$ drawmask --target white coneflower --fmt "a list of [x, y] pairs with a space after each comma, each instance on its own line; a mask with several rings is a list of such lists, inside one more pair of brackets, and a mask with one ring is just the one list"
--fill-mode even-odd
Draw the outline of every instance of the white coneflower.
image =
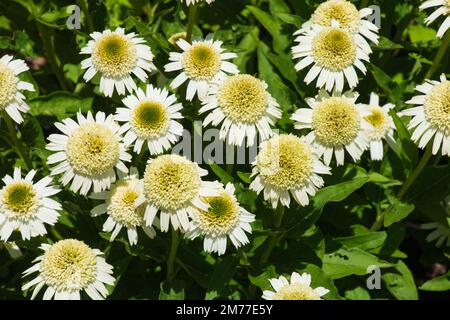
[[314, 196], [317, 190], [323, 186], [324, 181], [318, 174], [330, 174], [331, 169], [323, 164], [318, 158], [314, 151], [305, 140], [291, 134], [282, 134], [273, 137], [269, 140], [262, 143], [258, 154], [253, 164], [252, 176], [256, 176], [250, 185], [251, 189], [258, 193], [264, 190], [264, 199], [270, 201], [273, 208], [277, 207], [279, 201], [284, 206], [290, 207], [290, 193], [296, 202], [303, 206], [309, 205], [309, 196]]
[[114, 118], [120, 122], [126, 122], [122, 126], [120, 132], [122, 134], [126, 133], [124, 137], [124, 142], [126, 146], [134, 143], [134, 152], [140, 153], [142, 149], [143, 144], [146, 143], [151, 155], [159, 154], [168, 149], [176, 142], [183, 133], [183, 127], [175, 120], [184, 118], [180, 112], [182, 105], [177, 102], [175, 95], [169, 95], [169, 92], [165, 89], [154, 88], [152, 85], [148, 85], [145, 92], [140, 88], [136, 90], [136, 95], [130, 95], [122, 100], [127, 108], [117, 108], [117, 113]]
[[86, 118], [80, 113], [77, 114], [78, 123], [69, 118], [63, 120], [62, 123], [55, 123], [55, 126], [64, 134], [52, 134], [47, 138], [50, 142], [47, 146], [48, 150], [56, 152], [48, 157], [47, 164], [54, 164], [58, 163], [51, 171], [51, 175], [63, 174], [60, 180], [64, 186], [68, 184], [72, 181], [70, 188], [73, 192], [79, 192], [83, 195], [86, 195], [93, 185], [94, 192], [98, 192], [108, 189], [111, 183], [115, 181], [116, 177], [115, 168], [125, 173], [129, 171], [122, 161], [131, 161], [131, 156], [127, 153], [121, 137], [119, 134], [120, 127], [114, 120], [114, 116], [110, 114], [107, 118], [103, 112], [98, 112], [95, 116], [95, 120], [91, 112], [88, 113]]
[[370, 62], [369, 55], [372, 52], [367, 42], [360, 36], [344, 29], [340, 28], [339, 23], [333, 20], [331, 26], [312, 25], [305, 33], [298, 36], [295, 40], [299, 44], [292, 48], [293, 58], [300, 58], [300, 60], [295, 66], [297, 72], [312, 65], [304, 80], [308, 84], [317, 79], [316, 87], [321, 88], [325, 87], [327, 91], [336, 90], [342, 92], [346, 81], [351, 89], [356, 87], [359, 82], [355, 67], [365, 74], [367, 70], [362, 61]]
[[22, 239], [28, 240], [32, 237], [47, 234], [44, 224], [54, 225], [57, 221], [59, 217], [59, 210], [63, 209], [59, 203], [49, 197], [57, 194], [60, 190], [51, 185], [52, 181], [51, 177], [46, 177], [35, 183], [32, 181], [37, 171], [31, 170], [23, 179], [21, 175], [21, 168], [15, 167], [13, 176], [6, 175], [3, 179], [5, 185], [0, 191], [0, 239], [6, 242], [14, 230], [18, 230], [21, 234]]
[[210, 82], [222, 79], [228, 74], [235, 74], [239, 72], [238, 68], [228, 60], [236, 57], [236, 53], [224, 52], [222, 45], [222, 41], [213, 41], [213, 35], [209, 35], [203, 40], [199, 39], [195, 40], [190, 44], [182, 38], [176, 42], [177, 46], [183, 50], [183, 53], [175, 52], [171, 52], [169, 58], [170, 62], [165, 65], [165, 71], [168, 72], [181, 70], [181, 73], [172, 81], [171, 86], [173, 89], [177, 88], [186, 81], [188, 81], [186, 96], [186, 100], [192, 100], [196, 93], [201, 98], [205, 96]]
[[205, 2], [209, 4], [210, 4], [216, 0], [179, 0], [182, 2], [186, 2], [186, 3], [188, 6], [192, 4], [200, 3], [201, 2]]
[[442, 146], [441, 154], [450, 156], [450, 83], [443, 73], [438, 81], [427, 80], [424, 84], [418, 85], [415, 89], [422, 94], [414, 97], [406, 103], [417, 105], [419, 106], [404, 110], [399, 115], [413, 116], [412, 120], [409, 122], [408, 129], [413, 129], [414, 131], [411, 137], [418, 144], [420, 148], [424, 148], [428, 143], [434, 137], [432, 149], [432, 154], [437, 154]]
[[193, 212], [190, 230], [188, 236], [191, 240], [199, 236], [204, 236], [204, 250], [207, 252], [216, 252], [220, 255], [225, 253], [227, 245], [227, 237], [231, 240], [232, 244], [237, 248], [250, 242], [245, 232], [251, 233], [252, 229], [250, 223], [255, 220], [255, 215], [249, 212], [240, 206], [234, 194], [235, 190], [234, 186], [229, 182], [221, 192], [220, 196], [214, 197], [208, 197], [203, 199], [210, 207], [206, 210], [198, 209]]
[[19, 80], [18, 75], [23, 72], [29, 70], [29, 67], [25, 64], [24, 60], [19, 59], [13, 60], [13, 57], [9, 55], [5, 55], [0, 58], [0, 111], [5, 110], [10, 117], [17, 123], [19, 124], [23, 122], [23, 118], [20, 112], [26, 113], [29, 109], [29, 106], [24, 102], [25, 97], [19, 90], [35, 91], [34, 90], [33, 84]]
[[149, 46], [145, 45], [145, 39], [137, 37], [135, 33], [126, 34], [123, 28], [118, 27], [114, 32], [108, 29], [102, 32], [94, 32], [89, 36], [93, 37], [81, 51], [81, 54], [87, 54], [91, 56], [81, 62], [81, 67], [87, 70], [83, 77], [87, 82], [99, 72], [101, 76], [100, 83], [100, 91], [107, 96], [112, 96], [115, 87], [119, 95], [124, 95], [127, 91], [131, 92], [137, 88], [131, 76], [133, 74], [144, 83], [148, 77], [145, 71], [151, 71], [156, 69], [152, 62], [153, 60], [153, 55]]
[[122, 177], [116, 183], [112, 185], [110, 190], [97, 193], [92, 193], [89, 197], [93, 199], [106, 200], [105, 203], [98, 205], [91, 210], [91, 215], [96, 216], [107, 213], [108, 217], [103, 226], [103, 231], [112, 233], [110, 241], [113, 241], [122, 229], [126, 228], [129, 241], [131, 245], [137, 244], [138, 238], [137, 228], [142, 227], [146, 234], [152, 239], [156, 234], [154, 228], [146, 226], [144, 220], [144, 214], [146, 206], [145, 201], [145, 197], [143, 193], [143, 181], [139, 180], [139, 176], [136, 168], [130, 168], [130, 176]]
[[218, 81], [211, 84], [208, 94], [202, 102], [203, 106], [199, 109], [199, 113], [209, 112], [203, 122], [203, 126], [210, 124], [216, 126], [222, 123], [220, 134], [220, 139], [226, 140], [229, 144], [234, 145], [241, 146], [247, 137], [247, 146], [251, 146], [255, 143], [256, 134], [258, 131], [263, 141], [269, 139], [273, 134], [272, 127], [277, 119], [281, 118], [281, 111], [278, 104], [267, 90], [267, 84], [263, 81], [251, 75], [244, 74], [231, 76], [222, 81]]
[[0, 242], [0, 249], [5, 248], [12, 259], [18, 259], [23, 256], [23, 254], [21, 250], [16, 243], [12, 241], [7, 241], [9, 242]]
[[429, 0], [422, 3], [419, 8], [422, 10], [429, 8], [436, 7], [440, 7], [435, 10], [432, 14], [425, 19], [426, 24], [429, 25], [442, 15], [446, 17], [444, 21], [438, 30], [437, 37], [442, 38], [443, 36], [450, 27], [450, 0]]
[[290, 283], [283, 275], [278, 278], [273, 278], [269, 280], [272, 287], [275, 291], [264, 290], [262, 298], [266, 300], [322, 300], [321, 297], [327, 294], [330, 291], [327, 289], [322, 287], [318, 287], [314, 289], [311, 286], [311, 274], [304, 273], [301, 275], [296, 272], [293, 272], [290, 279]]
[[[311, 16], [310, 20], [302, 25], [302, 28], [294, 34], [300, 34], [305, 32], [314, 24], [319, 25], [324, 27], [328, 27], [332, 25], [333, 20], [338, 22], [340, 27], [354, 34], [358, 34], [358, 38], [362, 36], [368, 39], [378, 45], [378, 27], [366, 19], [373, 13], [373, 8], [364, 8], [360, 10], [351, 2], [344, 0], [329, 0], [324, 2], [319, 5]], [[365, 41], [363, 38], [359, 40]]]
[[147, 207], [145, 213], [145, 218], [147, 226], [151, 226], [158, 212], [160, 212], [160, 227], [162, 232], [168, 232], [170, 223], [174, 230], [188, 231], [190, 226], [189, 217], [197, 209], [207, 210], [209, 206], [201, 197], [211, 197], [220, 195], [220, 184], [216, 182], [210, 182], [202, 181], [201, 177], [208, 174], [207, 170], [202, 169], [195, 163], [182, 156], [172, 154], [170, 155], [162, 155], [149, 160], [144, 176], [144, 192], [147, 202]]
[[295, 128], [299, 129], [308, 128], [313, 130], [306, 137], [307, 141], [313, 144], [320, 156], [323, 156], [325, 165], [329, 165], [334, 153], [336, 158], [336, 165], [344, 165], [345, 149], [348, 152], [354, 161], [359, 160], [362, 154], [367, 147], [368, 142], [363, 130], [362, 119], [359, 108], [354, 104], [359, 94], [352, 92], [345, 92], [344, 94], [334, 93], [331, 96], [322, 89], [315, 98], [309, 98], [305, 100], [311, 108], [297, 109], [291, 118], [296, 121]]
[[372, 92], [370, 96], [370, 101], [368, 105], [362, 104], [360, 107], [362, 115], [364, 119], [363, 123], [364, 131], [369, 141], [371, 160], [382, 160], [383, 156], [383, 144], [382, 139], [386, 140], [388, 144], [392, 149], [396, 150], [396, 142], [393, 136], [394, 131], [396, 127], [390, 115], [388, 114], [390, 109], [392, 109], [396, 106], [390, 103], [385, 104], [384, 106], [380, 106], [379, 101], [379, 96]]
[[83, 242], [75, 239], [68, 239], [59, 241], [52, 245], [43, 243], [40, 247], [45, 253], [34, 260], [35, 264], [23, 273], [23, 278], [33, 273], [38, 272], [38, 276], [23, 286], [22, 291], [34, 287], [31, 299], [34, 299], [43, 287], [47, 287], [43, 296], [43, 300], [49, 300], [53, 298], [56, 300], [80, 300], [82, 290], [91, 298], [95, 300], [103, 300], [109, 294], [104, 284], [113, 285], [115, 280], [112, 276], [113, 271], [113, 267], [105, 261], [100, 250], [91, 248]]

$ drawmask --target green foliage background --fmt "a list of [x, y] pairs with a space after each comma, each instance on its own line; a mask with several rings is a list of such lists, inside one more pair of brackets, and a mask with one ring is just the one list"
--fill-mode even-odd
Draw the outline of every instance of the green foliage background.
[[[333, 175], [325, 178], [326, 187], [319, 191], [309, 206], [304, 209], [294, 203], [286, 212], [280, 228], [272, 229], [274, 213], [270, 206], [248, 189], [250, 165], [236, 166], [231, 176], [222, 165], [205, 166], [210, 172], [209, 180], [233, 181], [237, 189], [238, 199], [244, 207], [257, 215], [249, 245], [238, 251], [230, 246], [222, 258], [202, 252], [202, 239], [181, 242], [176, 261], [176, 280], [172, 283], [166, 282], [166, 262], [171, 241], [169, 234], [159, 232], [154, 240], [140, 235], [138, 245], [130, 247], [124, 234], [110, 244], [109, 235], [101, 232], [104, 217], [92, 218], [89, 212], [96, 202], [66, 190], [57, 195], [64, 208], [59, 221], [54, 227], [47, 227], [48, 235], [23, 242], [15, 233], [13, 238], [25, 254], [20, 260], [12, 260], [5, 250], [0, 251], [0, 299], [23, 299], [30, 295], [21, 291], [21, 274], [41, 252], [37, 247], [43, 242], [53, 242], [63, 238], [77, 238], [105, 252], [107, 262], [114, 266], [115, 286], [109, 287], [111, 299], [239, 299], [260, 298], [262, 289], [269, 289], [269, 278], [295, 271], [312, 273], [313, 287], [321, 285], [331, 290], [326, 299], [390, 299], [447, 298], [450, 287], [449, 272], [430, 281], [434, 264], [448, 265], [449, 247], [438, 248], [424, 240], [430, 231], [420, 229], [420, 223], [438, 222], [447, 226], [449, 213], [442, 203], [450, 193], [450, 169], [447, 157], [433, 156], [425, 169], [401, 201], [396, 196], [398, 189], [415, 168], [422, 153], [412, 142], [403, 122], [396, 117], [398, 152], [388, 150], [382, 162], [369, 161], [367, 155], [357, 164], [350, 163], [332, 170]], [[30, 63], [33, 69], [23, 74], [23, 79], [34, 84], [36, 92], [26, 94], [31, 110], [18, 130], [19, 139], [26, 144], [39, 177], [49, 175], [45, 137], [55, 131], [54, 122], [74, 115], [78, 110], [114, 112], [121, 103], [120, 97], [105, 98], [98, 92], [98, 86], [83, 82], [79, 51], [86, 44], [89, 32], [122, 26], [143, 36], [152, 49], [158, 71], [148, 82], [164, 87], [174, 75], [163, 72], [169, 52], [176, 50], [167, 42], [170, 35], [186, 30], [187, 7], [176, 0], [133, 0], [75, 1], [83, 9], [89, 6], [88, 15], [82, 13], [82, 29], [67, 31], [66, 22], [73, 1], [8, 0], [0, 3], [0, 53], [14, 55]], [[268, 83], [270, 92], [283, 108], [283, 117], [276, 125], [283, 132], [294, 132], [290, 115], [318, 90], [313, 85], [307, 86], [302, 82], [306, 72], [296, 72], [290, 53], [294, 31], [307, 19], [320, 1], [278, 0], [217, 0], [211, 5], [202, 5], [194, 35], [205, 36], [212, 31], [230, 51], [239, 54], [235, 61], [242, 73], [255, 74]], [[381, 44], [374, 49], [367, 75], [361, 78], [358, 88], [360, 102], [367, 103], [371, 90], [381, 95], [381, 101], [394, 103], [396, 112], [402, 110], [417, 84], [422, 83], [442, 41], [436, 38], [437, 22], [428, 28], [424, 24], [425, 13], [418, 10], [420, 1], [363, 1], [353, 1], [360, 8], [374, 3], [382, 8]], [[0, 177], [12, 173], [14, 166], [27, 167], [13, 148], [3, 121], [0, 125]], [[199, 102], [185, 102], [183, 87], [176, 94], [183, 103], [184, 127], [193, 130], [191, 121], [203, 119], [197, 113]], [[368, 265], [379, 265], [382, 269], [382, 289], [368, 291], [366, 287]], [[260, 259], [274, 233], [281, 239], [268, 260]], [[432, 76], [450, 72], [448, 52]], [[133, 163], [142, 174], [149, 153], [133, 157]], [[370, 230], [379, 212], [386, 211], [384, 225], [377, 230]]]

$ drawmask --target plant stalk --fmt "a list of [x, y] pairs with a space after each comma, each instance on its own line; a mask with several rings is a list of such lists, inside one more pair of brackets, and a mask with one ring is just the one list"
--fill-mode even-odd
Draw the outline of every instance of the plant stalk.
[[[278, 242], [281, 238], [281, 236], [277, 233], [273, 234], [272, 234], [268, 247], [264, 253], [262, 254], [260, 262], [262, 263], [266, 263], [271, 255], [272, 251]], [[274, 220], [273, 229], [278, 229], [281, 225], [282, 220], [284, 215], [284, 207], [280, 202], [276, 208]]]
[[167, 279], [169, 283], [172, 283], [174, 276], [175, 262], [178, 248], [179, 244], [179, 232], [172, 227], [171, 238], [171, 246], [168, 259], [167, 262]]
[[436, 70], [438, 69], [441, 62], [444, 57], [447, 50], [450, 45], [450, 32], [446, 32], [442, 40], [441, 46], [440, 47], [437, 52], [432, 64], [426, 74], [424, 78], [425, 79], [430, 79]]
[[192, 39], [193, 28], [196, 22], [197, 10], [197, 4], [193, 4], [189, 6], [188, 18], [188, 22], [186, 34], [186, 41], [190, 43]]
[[19, 141], [17, 137], [15, 128], [13, 123], [7, 112], [3, 110], [1, 113], [6, 125], [10, 136], [18, 154], [26, 164], [27, 170], [31, 170], [32, 168], [32, 163], [28, 153], [25, 150], [21, 142]]

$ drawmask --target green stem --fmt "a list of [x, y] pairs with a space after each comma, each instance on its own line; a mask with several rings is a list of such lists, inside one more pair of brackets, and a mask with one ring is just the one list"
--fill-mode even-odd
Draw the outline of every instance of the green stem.
[[[428, 162], [432, 155], [432, 143], [429, 143], [426, 148], [425, 152], [419, 162], [417, 166], [414, 170], [408, 177], [397, 194], [397, 198], [401, 200], [415, 181], [423, 170]], [[377, 231], [383, 226], [384, 222], [384, 217], [386, 213], [390, 208], [389, 208], [381, 212], [377, 213], [377, 217], [374, 223], [371, 228], [372, 231]]]
[[188, 18], [188, 22], [186, 34], [186, 41], [190, 43], [192, 38], [193, 27], [194, 27], [196, 21], [197, 9], [197, 4], [193, 4], [189, 6]]
[[13, 122], [9, 116], [6, 112], [7, 111], [2, 111], [1, 113], [9, 132], [10, 136], [18, 154], [23, 160], [26, 164], [27, 170], [31, 170], [32, 168], [32, 163], [28, 153], [25, 150], [22, 144], [18, 139], [16, 133]]
[[403, 197], [414, 182], [420, 174], [425, 167], [431, 157], [432, 153], [432, 143], [429, 143], [424, 153], [417, 166], [414, 170], [408, 177], [404, 184], [402, 186], [397, 195], [399, 199], [403, 198]]
[[278, 229], [281, 225], [281, 224], [284, 214], [284, 206], [280, 203], [279, 203], [276, 209], [275, 214], [273, 228], [275, 230], [271, 230], [274, 232], [271, 237], [268, 247], [264, 253], [262, 254], [260, 262], [262, 263], [266, 263], [271, 255], [272, 251], [282, 236], [280, 236], [278, 232], [275, 233], [274, 231], [279, 231], [275, 229]]
[[175, 231], [172, 227], [171, 240], [171, 246], [169, 256], [167, 262], [167, 279], [169, 283], [172, 283], [174, 276], [174, 269], [177, 252], [179, 243], [179, 233], [176, 229]]
[[56, 54], [53, 41], [53, 36], [50, 34], [51, 30], [46, 26], [42, 24], [38, 21], [36, 21], [39, 33], [41, 36], [44, 49], [51, 68], [53, 72], [56, 76], [61, 89], [68, 90], [68, 86], [63, 72], [61, 68], [61, 63], [59, 59]]
[[86, 20], [87, 28], [90, 34], [91, 33], [95, 30], [94, 29], [93, 20], [88, 8], [88, 5], [87, 0], [78, 0], [77, 2], [81, 9], [84, 13]]
[[428, 71], [425, 76], [425, 79], [430, 79], [431, 77], [438, 68], [443, 58], [444, 57], [448, 47], [450, 46], [450, 32], [446, 32], [443, 39], [440, 47], [437, 52], [434, 60]]

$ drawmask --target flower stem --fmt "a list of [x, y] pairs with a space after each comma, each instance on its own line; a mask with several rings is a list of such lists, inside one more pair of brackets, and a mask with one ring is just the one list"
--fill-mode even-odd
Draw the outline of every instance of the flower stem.
[[179, 242], [179, 233], [176, 229], [175, 231], [172, 227], [171, 238], [171, 246], [168, 259], [167, 262], [167, 279], [169, 283], [172, 283], [174, 276], [174, 267], [178, 248]]
[[8, 114], [3, 110], [1, 114], [4, 120], [13, 143], [16, 148], [16, 150], [18, 154], [26, 164], [27, 170], [31, 170], [32, 168], [32, 163], [28, 153], [25, 150], [22, 144], [18, 139], [16, 133], [13, 122], [12, 121]]
[[427, 72], [425, 76], [425, 79], [430, 79], [431, 77], [438, 68], [443, 58], [444, 57], [448, 47], [450, 46], [450, 32], [446, 32], [443, 39], [440, 47], [437, 52], [432, 64]]
[[94, 31], [94, 27], [92, 17], [88, 9], [88, 5], [87, 0], [78, 0], [77, 2], [81, 8], [81, 9], [84, 13], [86, 20], [87, 30], [88, 28], [89, 33], [91, 33]]
[[[419, 162], [417, 166], [414, 170], [408, 177], [397, 194], [397, 198], [401, 200], [412, 185], [418, 177], [425, 167], [432, 155], [432, 143], [429, 143], [426, 148], [425, 152]], [[384, 217], [386, 213], [390, 208], [389, 208], [381, 212], [377, 213], [377, 217], [374, 223], [371, 228], [372, 231], [377, 231], [383, 226], [384, 222]]]
[[46, 57], [48, 60], [51, 68], [57, 79], [60, 86], [62, 90], [68, 90], [68, 85], [65, 77], [61, 67], [61, 62], [56, 54], [54, 45], [53, 40], [53, 36], [49, 33], [51, 32], [49, 28], [38, 21], [36, 21], [39, 33], [42, 39], [42, 43], [45, 51]]
[[192, 36], [193, 28], [196, 22], [197, 8], [197, 4], [193, 4], [189, 6], [188, 18], [188, 22], [186, 34], [186, 41], [190, 43], [192, 38]]
[[[260, 262], [262, 263], [266, 263], [271, 255], [272, 251], [278, 242], [281, 238], [281, 237], [278, 233], [278, 232], [272, 234], [267, 250], [262, 254]], [[284, 215], [284, 207], [280, 202], [276, 208], [274, 220], [273, 229], [278, 229], [281, 225], [282, 220]]]

